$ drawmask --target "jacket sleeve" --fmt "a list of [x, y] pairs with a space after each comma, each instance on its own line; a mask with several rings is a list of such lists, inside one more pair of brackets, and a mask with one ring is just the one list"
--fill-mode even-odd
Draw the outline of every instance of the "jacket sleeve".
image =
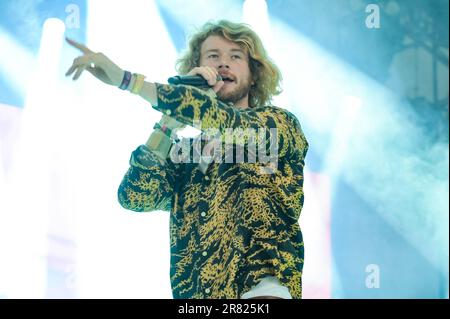
[[118, 200], [121, 206], [126, 209], [138, 212], [148, 212], [158, 210], [171, 211], [172, 207], [172, 198], [174, 190], [175, 176], [177, 174], [175, 165], [168, 159], [166, 166], [161, 165], [156, 155], [145, 145], [140, 145], [132, 154], [129, 162], [130, 166], [123, 179], [118, 189]]
[[[203, 131], [210, 129], [216, 129], [222, 134], [226, 134], [227, 130], [246, 129], [253, 129], [257, 132], [262, 129], [270, 132], [270, 138], [266, 138], [267, 143], [276, 139], [279, 158], [291, 158], [294, 156], [305, 156], [308, 144], [300, 126], [298, 119], [290, 112], [284, 109], [272, 106], [266, 107], [258, 107], [241, 110], [237, 108], [226, 104], [202, 90], [195, 87], [183, 85], [169, 85], [157, 83], [157, 105], [152, 105], [153, 108], [170, 116], [180, 122], [200, 129]], [[245, 136], [244, 138], [235, 140], [235, 145], [240, 145], [246, 147], [248, 140]], [[272, 132], [275, 132], [275, 137], [272, 136]]]

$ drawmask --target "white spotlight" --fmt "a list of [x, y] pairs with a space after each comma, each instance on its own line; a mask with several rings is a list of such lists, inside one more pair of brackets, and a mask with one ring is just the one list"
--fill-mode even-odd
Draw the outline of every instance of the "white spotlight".
[[242, 12], [242, 21], [250, 25], [255, 32], [259, 35], [263, 42], [265, 47], [270, 51], [271, 51], [270, 47], [272, 42], [272, 36], [269, 19], [267, 4], [265, 0], [246, 0], [243, 5]]
[[48, 19], [44, 24], [36, 71], [32, 78], [30, 88], [27, 92], [22, 121], [22, 130], [20, 140], [18, 144], [11, 175], [11, 201], [21, 205], [14, 205], [14, 211], [10, 212], [9, 224], [13, 230], [8, 237], [13, 248], [14, 254], [8, 261], [13, 265], [9, 277], [14, 284], [7, 291], [8, 297], [17, 298], [45, 298], [47, 288], [47, 264], [46, 260], [48, 243], [47, 239], [49, 222], [51, 170], [50, 153], [54, 146], [51, 139], [52, 113], [52, 102], [58, 90], [55, 88], [57, 75], [57, 68], [63, 41], [64, 25], [59, 19]]

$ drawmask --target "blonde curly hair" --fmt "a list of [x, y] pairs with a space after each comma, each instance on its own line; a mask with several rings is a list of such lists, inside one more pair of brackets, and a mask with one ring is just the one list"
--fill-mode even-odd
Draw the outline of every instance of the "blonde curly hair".
[[272, 62], [268, 56], [260, 38], [247, 24], [241, 23], [236, 23], [225, 20], [221, 20], [217, 22], [208, 22], [202, 26], [198, 32], [192, 35], [189, 40], [189, 44], [187, 50], [176, 62], [176, 69], [179, 74], [186, 74], [195, 67], [198, 67], [200, 62], [200, 50], [203, 43], [209, 36], [214, 35], [222, 36], [226, 39], [236, 43], [249, 54], [249, 66], [253, 81], [256, 83], [251, 86], [249, 94], [249, 107], [264, 106], [270, 103], [273, 97], [281, 93], [281, 82], [282, 78], [281, 73], [276, 65]]

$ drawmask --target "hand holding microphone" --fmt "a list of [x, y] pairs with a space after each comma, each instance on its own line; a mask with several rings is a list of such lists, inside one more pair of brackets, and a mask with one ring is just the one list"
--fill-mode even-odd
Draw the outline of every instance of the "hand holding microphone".
[[169, 84], [182, 84], [195, 86], [201, 88], [211, 88], [216, 93], [221, 89], [224, 84], [222, 78], [216, 69], [208, 66], [204, 66], [202, 67], [196, 67], [191, 70], [187, 75], [175, 76], [168, 79]]
[[[154, 126], [155, 130], [153, 131], [146, 144], [158, 157], [162, 165], [166, 164], [166, 159], [173, 144], [174, 139], [176, 139], [176, 134], [171, 132], [181, 129], [187, 126], [166, 115], [163, 115], [160, 121]], [[216, 69], [209, 67], [194, 67], [187, 75], [175, 76], [168, 79], [169, 84], [175, 85], [180, 84], [190, 85], [202, 88], [210, 88], [216, 93], [221, 89], [224, 84], [220, 75]]]
[[[132, 87], [139, 87], [135, 93], [133, 88], [131, 92], [136, 94], [142, 87], [144, 76], [134, 78], [134, 85], [131, 85], [131, 73], [121, 69], [103, 54], [94, 52], [82, 44], [66, 37], [67, 42], [72, 46], [80, 50], [84, 54], [75, 59], [72, 65], [66, 73], [66, 77], [75, 72], [73, 79], [77, 80], [85, 69], [97, 78], [105, 83], [125, 89]], [[158, 156], [162, 165], [166, 164], [166, 159], [173, 143], [177, 138], [175, 131], [183, 128], [187, 126], [166, 115], [162, 115], [161, 120], [154, 125], [154, 130], [145, 144]], [[221, 89], [224, 84], [221, 77], [215, 68], [203, 66], [205, 67], [195, 67], [186, 75], [176, 76], [169, 79], [169, 84], [182, 84], [195, 86], [201, 88], [208, 88], [216, 93]], [[141, 80], [139, 85], [135, 84]]]

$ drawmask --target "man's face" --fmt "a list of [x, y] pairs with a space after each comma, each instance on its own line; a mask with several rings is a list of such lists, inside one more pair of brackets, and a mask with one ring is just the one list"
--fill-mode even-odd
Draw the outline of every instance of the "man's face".
[[242, 107], [248, 107], [248, 96], [252, 83], [251, 74], [248, 61], [248, 53], [242, 49], [239, 45], [220, 36], [213, 35], [208, 37], [202, 44], [200, 52], [200, 66], [207, 66], [216, 68], [224, 80], [225, 84], [216, 95], [224, 102], [231, 102]]

